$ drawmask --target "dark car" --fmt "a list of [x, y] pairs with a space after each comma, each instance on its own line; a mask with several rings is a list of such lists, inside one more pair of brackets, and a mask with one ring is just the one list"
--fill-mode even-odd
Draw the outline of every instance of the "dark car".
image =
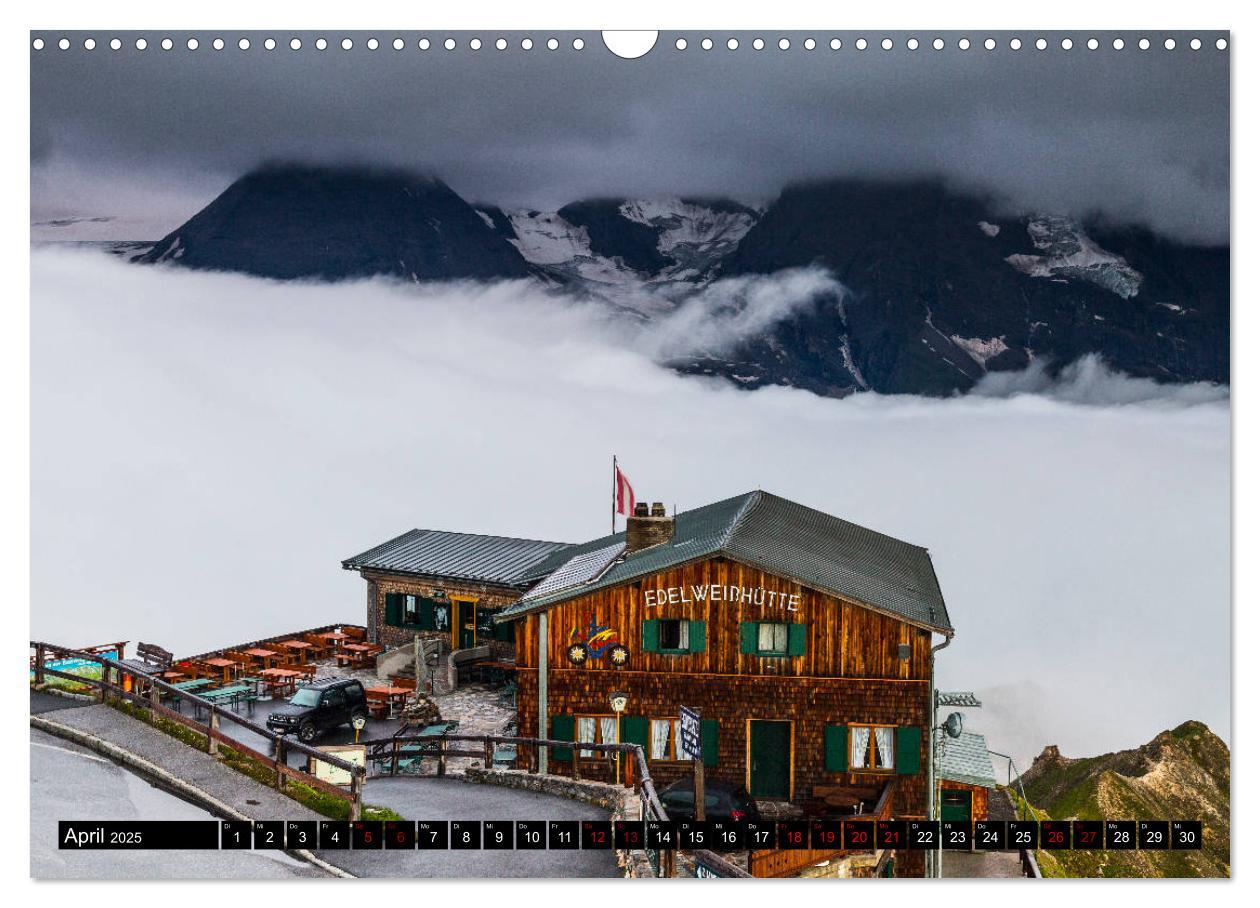
[[[704, 788], [705, 820], [710, 821], [760, 821], [760, 815], [755, 802], [743, 787], [719, 781], [706, 781]], [[693, 820], [695, 803], [694, 782], [693, 778], [684, 778], [669, 785], [659, 792], [659, 798], [669, 818], [676, 821]]]
[[321, 734], [332, 728], [353, 722], [357, 717], [365, 720], [368, 714], [365, 691], [361, 682], [353, 679], [331, 679], [298, 688], [289, 700], [270, 714], [266, 721], [267, 727], [280, 734], [295, 732], [301, 742], [309, 743]]

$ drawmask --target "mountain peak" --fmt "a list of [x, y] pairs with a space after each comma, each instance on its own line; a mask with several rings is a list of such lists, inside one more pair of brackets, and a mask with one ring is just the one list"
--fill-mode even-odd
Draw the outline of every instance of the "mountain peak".
[[436, 177], [395, 169], [272, 163], [245, 174], [190, 220], [165, 237], [139, 260], [150, 263], [168, 263], [196, 269], [234, 271], [278, 279], [313, 278], [331, 280], [387, 275], [414, 281], [526, 277], [530, 270], [513, 246], [500, 236], [462, 198]]
[[1228, 746], [1202, 722], [1191, 720], [1159, 733], [1149, 742], [1138, 747], [1092, 757], [1067, 758], [1054, 746], [1046, 747], [1021, 778], [1023, 789], [1038, 818], [1067, 819], [1147, 819], [1198, 820], [1203, 824], [1203, 847], [1200, 851], [1072, 852], [1037, 856], [1057, 876], [1228, 876], [1230, 863], [1230, 758]]

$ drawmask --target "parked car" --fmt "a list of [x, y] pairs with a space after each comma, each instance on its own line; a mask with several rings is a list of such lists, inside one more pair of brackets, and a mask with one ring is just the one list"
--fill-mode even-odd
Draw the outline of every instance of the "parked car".
[[267, 717], [266, 724], [268, 728], [280, 734], [295, 733], [302, 742], [309, 743], [330, 729], [353, 722], [358, 717], [366, 720], [368, 713], [366, 696], [362, 683], [354, 679], [331, 679], [300, 687], [286, 703], [280, 706]]
[[[711, 782], [706, 780], [704, 788], [705, 819], [709, 821], [744, 821], [755, 822], [761, 819], [755, 802], [743, 787], [715, 780]], [[659, 792], [659, 798], [669, 818], [676, 821], [693, 820], [695, 803], [694, 780], [689, 777], [672, 783]]]

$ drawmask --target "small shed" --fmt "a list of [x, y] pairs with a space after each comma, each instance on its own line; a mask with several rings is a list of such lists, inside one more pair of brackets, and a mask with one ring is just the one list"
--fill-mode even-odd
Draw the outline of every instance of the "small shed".
[[975, 732], [963, 732], [958, 739], [943, 735], [944, 742], [939, 771], [941, 791], [941, 819], [966, 821], [985, 820], [989, 818], [989, 795], [997, 786], [985, 736]]

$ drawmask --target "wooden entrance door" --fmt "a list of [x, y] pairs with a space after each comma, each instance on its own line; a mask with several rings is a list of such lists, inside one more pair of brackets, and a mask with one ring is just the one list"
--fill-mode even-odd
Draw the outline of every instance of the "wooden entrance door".
[[971, 792], [967, 790], [943, 789], [941, 793], [941, 820], [970, 822], [971, 817], [972, 801]]
[[791, 749], [791, 723], [786, 721], [751, 720], [748, 727], [749, 781], [749, 792], [755, 797], [786, 799], [790, 796]]
[[457, 601], [457, 608], [456, 625], [457, 649], [464, 649], [474, 647], [476, 638], [475, 617], [475, 603], [467, 601]]

